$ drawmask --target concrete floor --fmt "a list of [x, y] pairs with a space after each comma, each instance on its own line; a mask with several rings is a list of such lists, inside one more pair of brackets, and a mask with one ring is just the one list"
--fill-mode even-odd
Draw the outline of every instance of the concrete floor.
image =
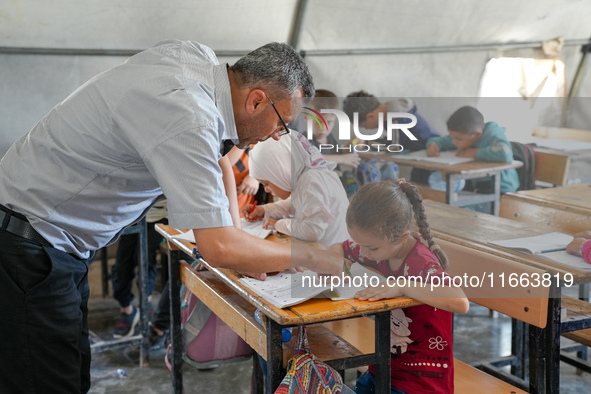
[[[139, 368], [139, 354], [137, 349], [127, 348], [100, 353], [93, 356], [91, 373], [92, 377], [91, 394], [120, 394], [127, 393], [160, 394], [171, 393], [171, 376], [164, 362], [165, 349], [151, 353], [150, 367]], [[469, 363], [484, 359], [510, 354], [511, 328], [511, 319], [505, 316], [490, 317], [487, 309], [473, 304], [468, 315], [456, 316], [454, 324], [454, 352], [456, 358]], [[185, 393], [228, 394], [250, 394], [251, 384], [252, 360], [225, 365], [209, 371], [201, 371], [185, 365], [183, 370]], [[110, 338], [118, 316], [117, 302], [109, 298], [104, 299], [97, 293], [91, 298], [89, 326], [91, 330], [104, 339]], [[560, 370], [561, 378], [560, 393], [578, 394], [591, 392], [591, 374], [585, 373], [577, 375], [574, 367], [561, 363]], [[356, 378], [356, 371], [352, 370], [346, 372], [346, 383], [352, 387]], [[119, 376], [116, 369], [123, 369], [128, 373], [125, 378]], [[91, 276], [91, 288], [98, 286], [92, 283], [97, 278], [96, 273]], [[574, 288], [567, 294], [576, 296], [578, 291]], [[563, 338], [564, 343], [573, 342]]]

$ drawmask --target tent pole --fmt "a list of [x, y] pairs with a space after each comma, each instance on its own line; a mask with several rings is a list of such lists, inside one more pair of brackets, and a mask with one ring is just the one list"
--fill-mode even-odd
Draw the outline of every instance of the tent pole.
[[288, 41], [288, 44], [294, 48], [299, 51], [301, 32], [303, 28], [303, 24], [308, 3], [308, 0], [298, 0], [292, 28]]
[[581, 49], [582, 55], [574, 77], [573, 82], [569, 91], [567, 99], [566, 106], [562, 120], [562, 126], [565, 127], [570, 113], [573, 98], [577, 97], [578, 92], [579, 88], [587, 67], [588, 59], [588, 55], [591, 51], [591, 37], [587, 44], [582, 45]]

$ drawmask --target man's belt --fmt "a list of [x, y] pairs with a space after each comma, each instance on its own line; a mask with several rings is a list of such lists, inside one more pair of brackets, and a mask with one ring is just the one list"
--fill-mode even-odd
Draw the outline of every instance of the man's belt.
[[4, 230], [18, 236], [37, 243], [47, 246], [51, 246], [51, 244], [40, 235], [26, 219], [19, 218], [15, 212], [6, 208], [6, 207], [0, 205], [0, 230]]

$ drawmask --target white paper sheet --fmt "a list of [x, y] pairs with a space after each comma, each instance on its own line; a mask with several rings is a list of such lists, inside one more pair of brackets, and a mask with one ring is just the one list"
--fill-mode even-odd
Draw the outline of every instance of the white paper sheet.
[[[258, 238], [264, 239], [273, 231], [268, 229], [266, 230], [262, 228], [263, 221], [256, 222], [252, 223], [248, 222], [243, 218], [241, 220], [242, 230]], [[172, 238], [193, 243], [196, 242], [194, 237], [193, 230], [189, 230], [181, 234], [172, 236]]]
[[456, 151], [441, 151], [439, 156], [427, 156], [426, 150], [421, 150], [414, 152], [407, 154], [409, 155], [402, 156], [406, 159], [437, 163], [443, 164], [452, 165], [469, 162], [476, 160], [475, 158], [467, 157], [460, 157], [456, 156]]

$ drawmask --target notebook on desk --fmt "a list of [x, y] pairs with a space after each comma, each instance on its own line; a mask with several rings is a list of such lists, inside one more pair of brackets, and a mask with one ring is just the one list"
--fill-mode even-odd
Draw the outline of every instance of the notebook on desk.
[[580, 270], [587, 271], [591, 271], [591, 264], [587, 263], [582, 257], [569, 254], [566, 250], [566, 245], [572, 241], [573, 237], [570, 235], [558, 232], [549, 233], [537, 236], [488, 242], [491, 244], [515, 250], [571, 267]]
[[476, 160], [475, 158], [467, 157], [460, 157], [456, 156], [456, 151], [441, 151], [439, 156], [427, 156], [426, 150], [419, 150], [421, 151], [416, 151], [403, 156], [406, 159], [429, 162], [442, 164], [451, 165], [459, 164], [469, 162]]
[[[366, 288], [370, 284], [377, 284], [386, 280], [385, 277], [357, 263], [353, 263], [350, 270], [353, 279], [350, 281], [350, 285], [343, 285], [338, 277], [340, 286], [332, 287], [330, 276], [326, 279], [311, 271], [299, 272], [294, 274], [289, 271], [285, 271], [273, 276], [268, 276], [265, 281], [247, 277], [239, 279], [240, 283], [278, 308], [283, 308], [298, 304], [307, 300], [318, 296], [335, 300], [352, 299], [357, 292]], [[376, 278], [370, 280], [371, 276]]]
[[[272, 230], [262, 228], [263, 221], [253, 222], [248, 222], [243, 218], [241, 218], [241, 222], [242, 230], [258, 238], [265, 239], [270, 233], [271, 235]], [[183, 241], [187, 241], [192, 243], [196, 243], [193, 232], [193, 230], [189, 230], [180, 234], [172, 236], [173, 239], [177, 239]]]

